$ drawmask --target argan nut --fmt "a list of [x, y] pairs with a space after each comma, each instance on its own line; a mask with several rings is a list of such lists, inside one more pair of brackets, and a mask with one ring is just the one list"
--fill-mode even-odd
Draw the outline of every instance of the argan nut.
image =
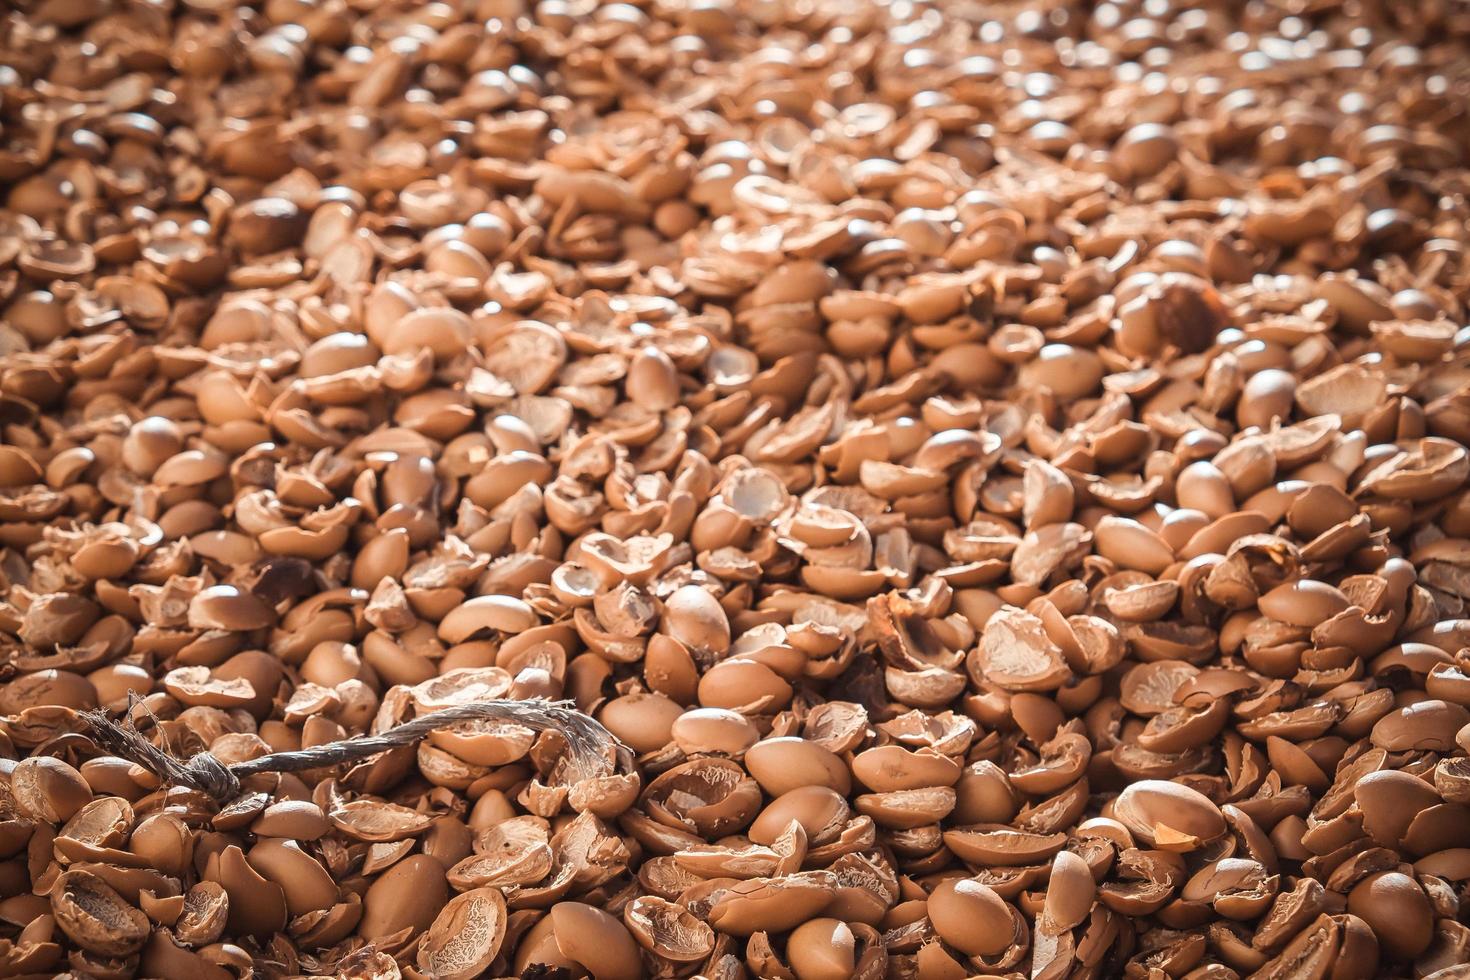
[[1161, 780], [1143, 780], [1127, 786], [1113, 803], [1113, 810], [1118, 819], [1138, 838], [1151, 846], [1167, 849], [1192, 849], [1200, 844], [1216, 839], [1225, 833], [1226, 825], [1218, 807], [1201, 793], [1179, 783]]
[[658, 694], [632, 694], [609, 701], [600, 711], [598, 717], [605, 727], [636, 752], [650, 752], [669, 744], [672, 726], [683, 712], [678, 704]]
[[802, 786], [782, 794], [770, 802], [746, 831], [751, 840], [760, 844], [774, 844], [792, 821], [801, 825], [809, 841], [815, 843], [825, 842], [840, 832], [850, 813], [850, 807], [843, 795], [825, 786]]
[[995, 955], [1010, 946], [1015, 938], [1014, 911], [989, 887], [973, 879], [946, 879], [934, 888], [927, 899], [927, 915], [936, 932], [947, 942], [969, 955], [980, 956]]
[[684, 586], [674, 592], [664, 603], [663, 626], [669, 634], [689, 647], [722, 653], [730, 648], [731, 632], [728, 617], [718, 602], [707, 590], [694, 586]]
[[793, 930], [786, 943], [787, 958], [799, 980], [843, 980], [852, 976], [856, 963], [857, 946], [852, 931], [844, 922], [830, 918], [817, 918], [804, 923]]
[[808, 786], [825, 786], [844, 795], [851, 791], [851, 780], [848, 768], [834, 753], [813, 742], [798, 737], [781, 737], [758, 742], [746, 751], [744, 762], [747, 769], [766, 793], [778, 797], [795, 789]]
[[337, 901], [338, 889], [330, 876], [320, 863], [301, 849], [295, 841], [266, 838], [258, 841], [246, 855], [246, 860], [258, 873], [279, 885], [283, 891], [289, 915], [293, 918], [313, 911], [329, 909]]
[[426, 855], [410, 855], [392, 866], [373, 881], [363, 898], [363, 915], [356, 932], [366, 940], [382, 938], [406, 929], [418, 932], [428, 928], [449, 899], [449, 893], [444, 866]]
[[283, 928], [287, 920], [288, 912], [284, 891], [278, 884], [267, 879], [252, 868], [238, 846], [229, 845], [211, 859], [211, 866], [217, 869], [215, 878], [228, 896], [228, 929], [232, 932], [259, 937], [269, 935]]
[[1412, 959], [1424, 951], [1431, 943], [1433, 931], [1433, 914], [1424, 891], [1414, 879], [1396, 870], [1370, 874], [1352, 888], [1347, 900], [1348, 911], [1362, 918], [1372, 929], [1385, 951], [1397, 958]]
[[716, 753], [733, 756], [741, 755], [759, 739], [759, 731], [742, 715], [737, 712], [721, 708], [695, 708], [681, 712], [671, 723], [670, 732], [674, 741], [686, 755]]
[[567, 958], [583, 965], [596, 980], [634, 980], [644, 975], [643, 963], [637, 946], [623, 924], [602, 910], [583, 903], [563, 902], [551, 907], [550, 913], [558, 947]]
[[183, 435], [177, 424], [172, 420], [155, 416], [151, 416], [133, 425], [122, 443], [122, 460], [135, 474], [145, 477], [153, 475], [163, 463], [184, 449]]
[[93, 800], [93, 794], [82, 774], [62, 760], [47, 756], [33, 756], [19, 761], [10, 772], [10, 789], [20, 809], [32, 818], [53, 824], [63, 823]]

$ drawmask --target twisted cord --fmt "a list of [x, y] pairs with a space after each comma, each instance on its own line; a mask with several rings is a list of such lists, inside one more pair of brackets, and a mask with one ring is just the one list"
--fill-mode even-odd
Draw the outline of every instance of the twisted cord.
[[565, 737], [572, 760], [594, 771], [612, 757], [624, 762], [628, 752], [612, 734], [569, 701], [520, 700], [489, 700], [473, 702], [422, 715], [377, 734], [366, 734], [308, 748], [272, 754], [227, 765], [205, 751], [182, 761], [141, 734], [128, 717], [116, 722], [100, 710], [81, 713], [94, 742], [106, 752], [142, 766], [167, 784], [191, 787], [223, 803], [239, 795], [241, 778], [264, 772], [295, 772], [355, 761], [395, 748], [415, 743], [432, 732], [464, 722], [485, 719], [516, 723], [537, 732], [556, 731]]

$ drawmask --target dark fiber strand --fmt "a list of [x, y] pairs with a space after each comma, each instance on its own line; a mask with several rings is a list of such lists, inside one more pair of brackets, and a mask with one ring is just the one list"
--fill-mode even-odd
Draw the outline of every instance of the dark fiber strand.
[[367, 734], [304, 749], [272, 754], [225, 766], [208, 752], [199, 753], [184, 762], [149, 740], [126, 717], [118, 723], [101, 711], [82, 712], [94, 741], [102, 750], [147, 768], [166, 783], [191, 787], [223, 802], [239, 795], [241, 778], [264, 772], [292, 772], [331, 766], [358, 760], [401, 746], [412, 745], [431, 732], [465, 722], [484, 719], [512, 722], [537, 732], [556, 731], [564, 735], [573, 760], [596, 767], [622, 754], [620, 743], [604, 727], [567, 701], [488, 700], [464, 704], [419, 716], [379, 734]]

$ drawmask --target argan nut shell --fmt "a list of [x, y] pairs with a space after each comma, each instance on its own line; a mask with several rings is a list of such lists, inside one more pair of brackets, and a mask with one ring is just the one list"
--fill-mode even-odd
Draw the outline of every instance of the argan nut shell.
[[429, 927], [448, 901], [449, 895], [445, 869], [440, 863], [425, 855], [410, 855], [394, 865], [374, 880], [365, 894], [362, 921], [358, 924], [357, 934], [367, 940], [381, 939], [405, 929], [420, 932]]
[[584, 903], [562, 902], [553, 906], [548, 914], [552, 920], [557, 945], [565, 956], [584, 965], [596, 980], [633, 980], [644, 975], [643, 962], [637, 945], [621, 922], [599, 909]]
[[228, 898], [229, 914], [227, 928], [232, 932], [259, 937], [268, 936], [284, 927], [288, 914], [285, 894], [281, 887], [258, 873], [248, 864], [239, 846], [230, 845], [218, 854], [216, 880], [222, 885]]
[[992, 889], [976, 881], [965, 879], [949, 879], [936, 886], [927, 898], [927, 915], [936, 932], [947, 942], [970, 955], [995, 955], [1011, 945], [1015, 933], [1014, 913]]
[[81, 773], [63, 761], [49, 756], [36, 756], [20, 760], [10, 772], [10, 790], [22, 811], [33, 818], [55, 824], [63, 823], [93, 800], [93, 793]]
[[804, 923], [793, 930], [786, 943], [787, 957], [798, 980], [843, 980], [852, 976], [856, 965], [857, 947], [851, 928], [839, 920], [828, 918], [817, 918]]
[[815, 743], [797, 737], [779, 737], [758, 742], [745, 752], [745, 765], [764, 791], [771, 796], [780, 796], [800, 787], [816, 785], [825, 786], [845, 795], [851, 791], [851, 777], [847, 766], [835, 754]]

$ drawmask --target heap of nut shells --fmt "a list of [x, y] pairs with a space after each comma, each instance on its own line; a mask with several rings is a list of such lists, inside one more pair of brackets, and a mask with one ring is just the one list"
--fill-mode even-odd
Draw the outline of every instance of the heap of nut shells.
[[[1464, 978], [1470, 955], [1470, 367], [1469, 17], [1455, 2], [1005, 3], [825, 0], [263, 0], [23, 0], [0, 15], [0, 749], [0, 977], [707, 978]], [[104, 707], [180, 758], [206, 750], [225, 764], [376, 731], [468, 701], [569, 698], [623, 741], [634, 761], [576, 757], [562, 737], [509, 723], [465, 723], [350, 766], [251, 776], [229, 801], [172, 785], [94, 745], [79, 713]]]

